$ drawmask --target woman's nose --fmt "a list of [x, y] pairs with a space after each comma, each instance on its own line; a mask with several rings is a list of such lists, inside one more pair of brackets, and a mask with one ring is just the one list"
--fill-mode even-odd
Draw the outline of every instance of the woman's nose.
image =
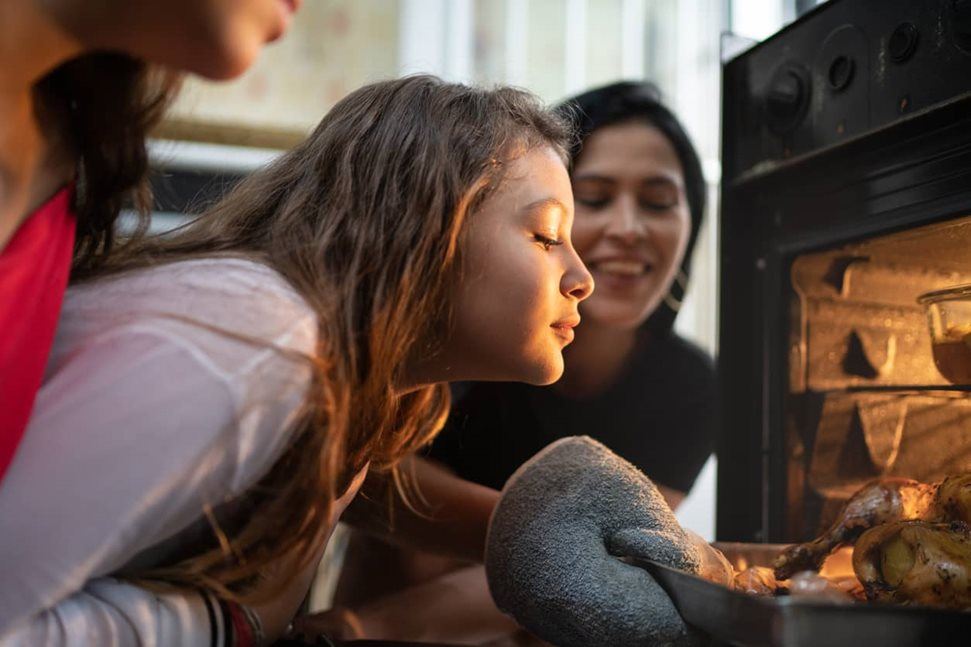
[[610, 237], [628, 244], [633, 244], [647, 236], [647, 230], [645, 222], [640, 216], [636, 199], [632, 194], [622, 192], [615, 200], [610, 214], [605, 233]]
[[578, 255], [575, 250], [571, 248], [569, 265], [561, 280], [561, 291], [564, 295], [581, 301], [589, 297], [594, 289], [594, 280], [591, 274]]

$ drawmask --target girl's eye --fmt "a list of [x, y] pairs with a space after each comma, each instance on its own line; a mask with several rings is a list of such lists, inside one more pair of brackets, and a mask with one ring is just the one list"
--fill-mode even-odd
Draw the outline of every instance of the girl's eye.
[[535, 241], [542, 245], [548, 252], [552, 247], [562, 245], [563, 241], [561, 240], [553, 239], [537, 233], [534, 236]]

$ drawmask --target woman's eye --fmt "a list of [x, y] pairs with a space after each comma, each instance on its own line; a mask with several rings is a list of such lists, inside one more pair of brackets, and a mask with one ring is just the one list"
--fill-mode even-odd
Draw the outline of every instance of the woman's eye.
[[650, 211], [667, 211], [678, 205], [677, 202], [649, 201], [642, 201], [641, 204], [642, 209]]
[[577, 203], [591, 209], [601, 209], [605, 207], [610, 203], [610, 199], [608, 197], [594, 196], [581, 196], [577, 195], [575, 198], [576, 203]]
[[563, 241], [547, 237], [541, 234], [534, 234], [534, 239], [540, 244], [548, 251], [555, 246], [563, 245]]
[[667, 211], [675, 207], [679, 204], [679, 198], [677, 192], [673, 190], [666, 190], [662, 189], [658, 190], [647, 191], [639, 195], [638, 200], [640, 207], [645, 210], [658, 212], [663, 211]]

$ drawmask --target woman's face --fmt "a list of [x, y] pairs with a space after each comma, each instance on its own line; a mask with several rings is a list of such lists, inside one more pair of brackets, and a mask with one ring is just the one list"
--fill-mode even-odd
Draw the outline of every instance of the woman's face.
[[632, 329], [640, 325], [653, 313], [669, 290], [683, 259], [690, 232], [691, 223], [681, 163], [670, 141], [657, 129], [642, 122], [629, 122], [600, 128], [587, 138], [576, 164], [572, 179], [576, 208], [573, 236], [576, 248], [596, 280], [597, 292], [583, 306], [583, 317], [603, 325]]
[[593, 290], [593, 281], [572, 245], [570, 233], [573, 216], [573, 203], [569, 178], [562, 161], [551, 148], [543, 146], [512, 160], [503, 183], [470, 218], [463, 248], [462, 276], [457, 286], [453, 314], [454, 327], [441, 358], [448, 379], [508, 380], [547, 385], [559, 378], [563, 370], [562, 349], [573, 340], [573, 328], [579, 323], [578, 306]]
[[150, 62], [216, 79], [226, 79], [239, 75], [249, 67], [265, 44], [283, 35], [302, 0], [37, 0], [54, 18], [86, 48], [113, 49], [120, 50]]

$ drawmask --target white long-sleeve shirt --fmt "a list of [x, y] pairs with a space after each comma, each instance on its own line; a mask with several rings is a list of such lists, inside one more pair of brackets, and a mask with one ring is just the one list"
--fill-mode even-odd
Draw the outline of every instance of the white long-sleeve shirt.
[[256, 262], [226, 258], [185, 261], [129, 273], [69, 289], [48, 367], [26, 434], [0, 487], [0, 645], [206, 645], [213, 632], [203, 597], [194, 591], [161, 595], [109, 578], [111, 574], [144, 551], [165, 541], [178, 543], [179, 535], [201, 518], [205, 506], [216, 506], [239, 496], [264, 476], [283, 451], [312, 379], [309, 358], [317, 341], [316, 316], [302, 298], [273, 270]]

